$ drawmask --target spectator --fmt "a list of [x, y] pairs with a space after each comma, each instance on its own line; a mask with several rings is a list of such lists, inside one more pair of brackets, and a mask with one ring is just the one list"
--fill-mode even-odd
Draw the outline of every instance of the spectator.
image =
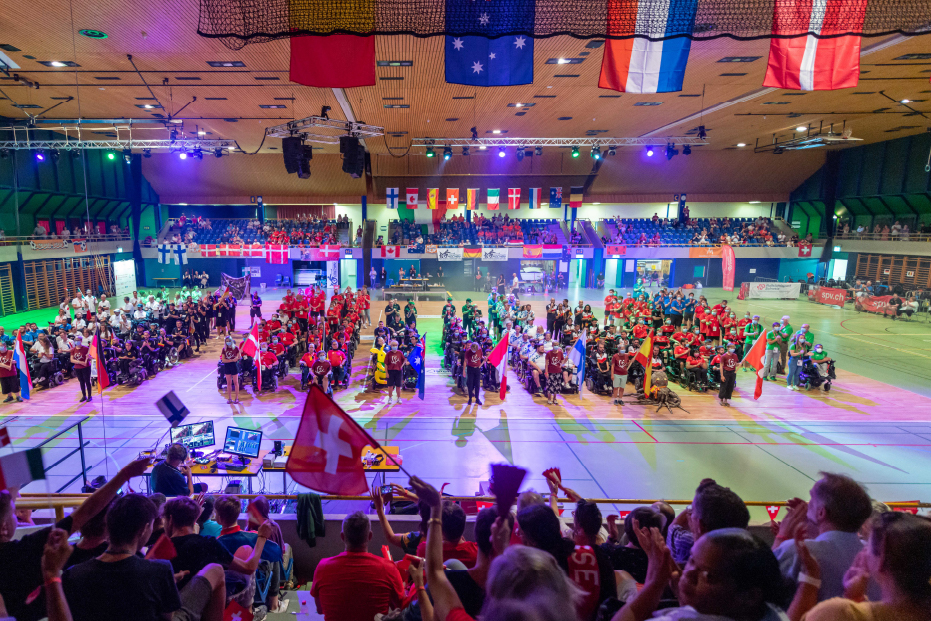
[[153, 467], [150, 477], [153, 492], [161, 493], [168, 497], [181, 496], [188, 496], [195, 493], [195, 486], [198, 492], [206, 491], [206, 484], [194, 484], [188, 460], [188, 450], [183, 444], [177, 443], [169, 446], [166, 455], [166, 459]]
[[[475, 564], [478, 551], [477, 543], [467, 541], [463, 538], [466, 522], [466, 515], [461, 506], [452, 502], [444, 502], [442, 510], [443, 556], [444, 562], [450, 559], [460, 560], [468, 568], [472, 568]], [[417, 547], [417, 557], [423, 557], [426, 549], [426, 541], [421, 541]]]
[[[817, 536], [805, 541], [806, 548], [818, 562], [821, 569], [821, 585], [818, 595], [818, 602], [844, 594], [844, 575], [864, 546], [857, 535], [859, 530], [872, 513], [872, 505], [868, 493], [856, 482], [847, 476], [822, 472], [821, 477], [811, 489], [809, 503], [797, 498], [790, 501], [788, 515], [781, 523], [773, 548], [783, 575], [796, 582], [802, 566], [793, 539], [797, 529], [807, 524], [816, 529]], [[880, 594], [877, 585], [873, 584], [870, 595], [872, 599], [878, 599]]]
[[648, 558], [646, 553], [641, 547], [635, 533], [635, 524], [639, 524], [639, 528], [655, 528], [662, 531], [663, 519], [661, 515], [649, 507], [637, 507], [626, 516], [624, 522], [624, 530], [627, 541], [626, 545], [618, 545], [616, 534], [613, 538], [614, 542], [605, 543], [602, 547], [607, 554], [615, 571], [626, 571], [639, 584], [645, 583], [647, 574]]
[[[856, 621], [872, 619], [887, 619], [899, 621], [927, 621], [931, 607], [931, 521], [905, 513], [887, 512], [875, 519], [869, 543], [846, 576], [847, 594], [850, 599], [832, 598], [817, 605], [803, 617], [804, 621]], [[879, 583], [882, 595], [882, 600], [863, 601], [867, 584], [872, 579]]]
[[682, 511], [674, 520], [668, 531], [667, 539], [674, 560], [680, 565], [684, 565], [688, 559], [693, 542], [705, 533], [724, 528], [747, 528], [749, 524], [749, 512], [741, 498], [728, 488], [719, 485], [712, 479], [703, 479], [696, 490], [691, 510]]
[[106, 515], [110, 505], [109, 504], [84, 524], [80, 530], [81, 538], [74, 547], [64, 567], [67, 568], [97, 557], [104, 553], [108, 547], [108, 543], [106, 531]]
[[43, 238], [47, 236], [47, 231], [41, 224], [37, 224], [33, 232], [33, 236], [37, 237], [41, 237]]
[[345, 544], [345, 551], [339, 555], [321, 560], [314, 573], [311, 594], [315, 598], [317, 612], [324, 615], [325, 621], [370, 621], [378, 614], [386, 614], [391, 607], [398, 607], [404, 595], [399, 573], [392, 562], [368, 552], [368, 544], [372, 537], [369, 518], [360, 511], [347, 516], [342, 523], [341, 538]]
[[[6, 604], [9, 615], [20, 621], [36, 621], [46, 615], [42, 598], [27, 604], [27, 596], [44, 582], [40, 565], [42, 552], [53, 526], [48, 527], [13, 540], [16, 527], [15, 504], [9, 491], [4, 490], [0, 492], [0, 569], [0, 597]], [[109, 481], [89, 497], [70, 515], [57, 522], [53, 527], [72, 533], [81, 529], [93, 517], [99, 514], [111, 501], [121, 487], [134, 477], [141, 476], [150, 463], [149, 459], [140, 459], [125, 466]]]
[[[421, 520], [418, 530], [400, 534], [395, 533], [385, 514], [384, 503], [384, 498], [379, 487], [374, 485], [371, 492], [375, 510], [380, 522], [386, 541], [398, 547], [406, 554], [415, 555], [420, 543], [425, 540], [430, 512], [430, 507], [423, 503], [418, 503], [418, 510]], [[398, 485], [392, 483], [393, 493], [400, 500], [412, 500], [417, 503], [417, 497]]]
[[150, 499], [138, 494], [128, 494], [115, 501], [107, 514], [106, 523], [110, 541], [108, 549], [99, 557], [69, 568], [62, 577], [63, 587], [75, 621], [98, 621], [102, 619], [132, 619], [136, 621], [162, 621], [167, 617], [178, 621], [192, 619], [220, 619], [225, 607], [226, 592], [223, 570], [219, 565], [209, 563], [187, 581], [187, 585], [178, 592], [171, 564], [167, 561], [145, 559], [138, 554], [149, 538], [158, 511]]
[[204, 496], [203, 501], [201, 514], [197, 520], [198, 528], [198, 533], [203, 536], [219, 537], [222, 527], [214, 520], [215, 500], [214, 495]]

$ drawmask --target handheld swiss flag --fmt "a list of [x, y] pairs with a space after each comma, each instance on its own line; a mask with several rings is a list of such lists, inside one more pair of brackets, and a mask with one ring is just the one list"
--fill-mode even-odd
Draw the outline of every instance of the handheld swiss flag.
[[252, 611], [242, 607], [239, 603], [232, 599], [224, 611], [223, 616], [223, 621], [253, 621], [254, 617]]
[[771, 520], [774, 521], [778, 515], [781, 507], [777, 505], [770, 506], [766, 506], [766, 510]]
[[308, 392], [298, 430], [286, 466], [286, 472], [298, 483], [315, 491], [332, 494], [351, 495], [363, 494], [369, 491], [361, 459], [363, 447], [370, 446], [376, 449], [380, 448], [379, 444], [360, 426], [324, 393], [315, 383]]
[[754, 393], [754, 399], [756, 400], [761, 396], [763, 383], [763, 366], [766, 344], [766, 331], [764, 330], [756, 340], [751, 348], [747, 351], [742, 362], [746, 363], [753, 367], [756, 371], [756, 385]]

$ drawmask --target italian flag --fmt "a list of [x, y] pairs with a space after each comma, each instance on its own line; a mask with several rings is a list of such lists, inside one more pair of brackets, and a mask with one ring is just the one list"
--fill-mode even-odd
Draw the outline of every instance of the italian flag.
[[445, 217], [446, 209], [446, 201], [442, 199], [437, 199], [437, 209], [408, 209], [407, 204], [403, 202], [399, 203], [398, 215], [400, 219], [412, 221], [418, 224], [427, 224], [428, 233], [434, 233], [439, 230], [440, 224]]
[[507, 364], [508, 342], [508, 335], [505, 333], [494, 349], [490, 352], [488, 360], [497, 370], [500, 381], [500, 386], [499, 395], [502, 402], [506, 397], [506, 374]]
[[4, 490], [21, 487], [33, 481], [46, 479], [41, 449], [35, 448], [24, 451], [17, 452], [0, 457], [0, 490]]

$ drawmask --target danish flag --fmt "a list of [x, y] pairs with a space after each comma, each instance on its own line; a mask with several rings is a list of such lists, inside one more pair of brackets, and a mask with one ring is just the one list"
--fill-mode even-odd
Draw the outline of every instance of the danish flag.
[[289, 245], [267, 244], [266, 247], [266, 262], [272, 264], [285, 264], [288, 262], [289, 252]]
[[339, 259], [340, 246], [339, 244], [333, 245], [326, 244], [320, 246], [318, 251], [321, 259], [326, 260], [335, 260]]
[[217, 247], [215, 244], [211, 244], [207, 245], [201, 245], [201, 255], [204, 257], [214, 257], [218, 256]]

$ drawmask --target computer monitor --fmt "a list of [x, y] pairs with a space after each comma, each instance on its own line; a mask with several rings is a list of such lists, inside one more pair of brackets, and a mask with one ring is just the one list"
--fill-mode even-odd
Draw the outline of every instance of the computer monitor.
[[172, 428], [170, 434], [172, 443], [180, 443], [190, 450], [213, 446], [215, 445], [215, 440], [214, 425], [213, 421], [202, 422], [182, 425]]
[[228, 426], [224, 443], [224, 451], [241, 457], [254, 458], [258, 458], [263, 434], [262, 431]]

